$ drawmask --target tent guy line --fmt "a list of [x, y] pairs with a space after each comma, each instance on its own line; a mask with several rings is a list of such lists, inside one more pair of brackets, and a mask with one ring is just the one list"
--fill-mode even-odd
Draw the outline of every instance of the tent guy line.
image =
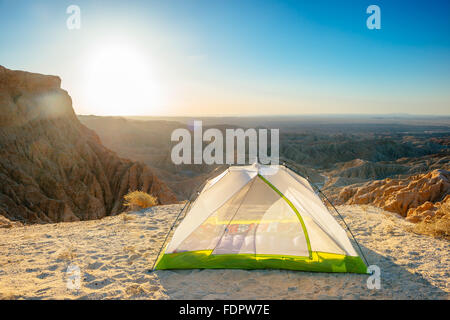
[[176, 229], [171, 240], [163, 251], [161, 248], [153, 269], [178, 269], [207, 268], [264, 269], [271, 268], [310, 271], [367, 273], [367, 265], [361, 259], [349, 240], [346, 233], [330, 213], [307, 179], [294, 172], [286, 166], [253, 164], [249, 166], [231, 166], [220, 175], [204, 183], [199, 194]]

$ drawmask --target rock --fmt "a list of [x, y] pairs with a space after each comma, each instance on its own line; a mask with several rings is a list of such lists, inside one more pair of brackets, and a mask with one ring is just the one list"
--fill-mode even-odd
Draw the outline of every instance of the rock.
[[433, 203], [428, 201], [421, 205], [415, 208], [411, 208], [408, 210], [406, 220], [413, 222], [428, 221], [441, 218], [447, 215], [450, 216], [450, 195], [447, 195], [442, 201]]
[[177, 200], [170, 189], [156, 177], [150, 168], [143, 164], [120, 158], [115, 153], [103, 146], [97, 134], [80, 123], [73, 110], [71, 99], [67, 92], [60, 88], [61, 80], [57, 77], [18, 71], [13, 71], [0, 66], [0, 180], [0, 214], [11, 220], [35, 223], [88, 220], [116, 214], [124, 209], [122, 203], [124, 194], [138, 189], [156, 195], [160, 204], [172, 203]]
[[382, 208], [385, 210], [398, 213], [412, 222], [418, 222], [428, 217], [432, 217], [446, 214], [450, 200], [450, 172], [446, 170], [441, 170], [437, 169], [424, 174], [416, 175], [403, 179], [389, 179], [379, 180], [367, 183], [359, 187], [354, 187], [350, 186], [343, 188], [339, 195], [338, 200], [340, 203], [351, 204], [371, 204]]
[[3, 217], [4, 213], [0, 208], [0, 228], [9, 228], [21, 226], [23, 225], [19, 222], [12, 221], [8, 219], [4, 216]]

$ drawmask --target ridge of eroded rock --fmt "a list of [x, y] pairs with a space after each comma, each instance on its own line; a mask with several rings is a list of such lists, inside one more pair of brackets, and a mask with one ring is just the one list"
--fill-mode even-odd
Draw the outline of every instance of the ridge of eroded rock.
[[98, 136], [79, 122], [74, 112], [71, 99], [67, 92], [59, 87], [61, 82], [59, 77], [10, 70], [0, 66], [0, 182], [0, 214], [10, 219], [33, 223], [46, 222], [74, 221], [100, 218], [118, 213], [123, 210], [122, 202], [124, 194], [137, 189], [154, 194], [162, 205], [176, 200], [172, 192], [155, 175], [149, 167], [141, 163], [119, 158], [115, 153], [103, 146]]

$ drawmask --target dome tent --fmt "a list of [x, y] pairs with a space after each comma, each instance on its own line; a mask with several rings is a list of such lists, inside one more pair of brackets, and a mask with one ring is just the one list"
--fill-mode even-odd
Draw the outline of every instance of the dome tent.
[[268, 268], [310, 271], [367, 273], [367, 266], [356, 252], [344, 231], [330, 213], [307, 180], [286, 167], [275, 165], [267, 166], [256, 164], [248, 166], [232, 166], [216, 177], [207, 181], [199, 195], [192, 204], [184, 219], [175, 231], [171, 240], [156, 262], [155, 270], [168, 269], [219, 268], [252, 269], [263, 269]]

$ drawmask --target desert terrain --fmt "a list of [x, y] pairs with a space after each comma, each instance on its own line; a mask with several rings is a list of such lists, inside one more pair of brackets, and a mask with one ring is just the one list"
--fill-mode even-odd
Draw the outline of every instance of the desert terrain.
[[450, 237], [450, 117], [397, 115], [373, 116], [369, 115], [325, 116], [197, 118], [177, 117], [112, 117], [78, 116], [81, 122], [98, 133], [102, 142], [121, 156], [140, 161], [153, 168], [163, 182], [169, 186], [180, 200], [189, 198], [194, 188], [215, 174], [213, 170], [219, 170], [227, 166], [186, 164], [174, 165], [170, 159], [172, 146], [177, 142], [170, 142], [170, 135], [177, 127], [192, 130], [193, 120], [201, 120], [205, 128], [217, 128], [223, 132], [225, 128], [278, 128], [280, 132], [280, 159], [295, 163], [297, 170], [306, 175], [336, 204], [364, 204], [373, 205], [420, 224], [416, 229], [435, 236]]
[[[448, 299], [450, 244], [450, 117], [394, 115], [386, 116], [359, 116], [203, 118], [205, 128], [280, 128], [280, 155], [296, 164], [338, 207], [362, 246], [369, 263], [381, 268], [381, 290], [369, 290], [366, 284], [368, 275], [315, 273], [274, 270], [198, 270], [150, 271], [164, 238], [185, 200], [213, 172], [219, 173], [223, 166], [193, 165], [174, 165], [170, 159], [172, 130], [179, 128], [192, 129], [192, 118], [134, 118], [75, 115], [69, 94], [62, 89], [60, 77], [10, 70], [0, 66], [0, 177], [0, 297], [4, 299], [323, 299]], [[129, 210], [123, 203], [125, 195], [138, 189], [155, 196], [157, 206], [143, 210]], [[80, 288], [67, 288], [68, 267], [77, 267], [80, 272]]]
[[382, 179], [389, 177], [405, 177], [415, 174], [427, 172], [431, 169], [450, 169], [450, 117], [381, 116], [344, 116], [250, 117], [200, 118], [160, 117], [106, 117], [78, 115], [80, 122], [97, 133], [103, 144], [123, 157], [139, 160], [155, 169], [161, 177], [174, 191], [180, 199], [187, 198], [189, 194], [183, 188], [187, 181], [201, 183], [203, 177], [213, 170], [216, 166], [200, 165], [174, 165], [171, 160], [171, 149], [177, 143], [170, 140], [171, 133], [178, 128], [192, 129], [193, 120], [202, 120], [204, 130], [215, 128], [224, 131], [225, 128], [276, 128], [280, 130], [280, 156], [296, 163], [317, 183], [327, 188], [340, 187], [356, 183]]
[[[381, 288], [372, 290], [367, 289], [368, 275], [354, 274], [300, 272], [284, 270], [166, 270], [150, 271], [164, 237], [183, 205], [166, 205], [96, 220], [38, 225], [0, 229], [1, 250], [0, 261], [0, 297], [4, 299], [448, 299], [450, 291], [448, 286], [450, 275], [450, 243], [446, 240], [410, 232], [413, 224], [393, 214], [371, 206], [362, 205], [340, 206], [340, 210], [362, 247], [370, 263], [379, 266], [381, 270]], [[76, 265], [80, 270], [80, 289], [68, 289], [67, 284], [68, 279], [67, 268]]]

